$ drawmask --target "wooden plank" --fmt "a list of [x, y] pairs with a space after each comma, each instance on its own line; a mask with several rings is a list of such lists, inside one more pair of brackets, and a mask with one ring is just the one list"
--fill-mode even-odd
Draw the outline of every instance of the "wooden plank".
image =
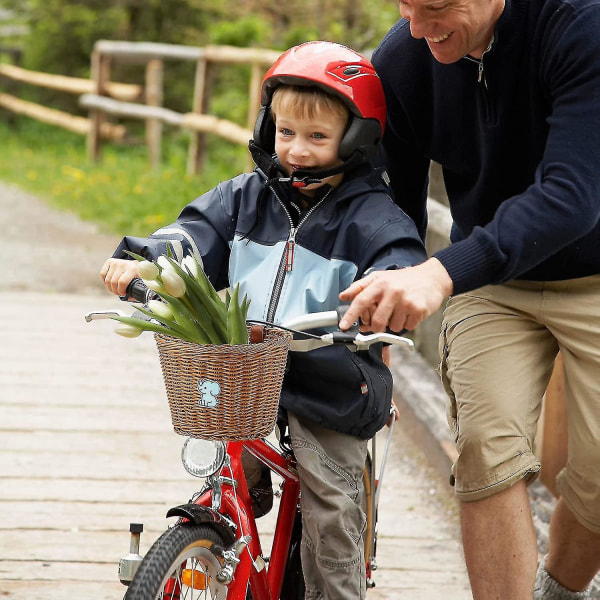
[[243, 48], [231, 46], [216, 46], [210, 45], [203, 48], [190, 46], [144, 42], [132, 42], [100, 40], [95, 43], [94, 49], [104, 54], [125, 59], [141, 60], [160, 59], [197, 61], [204, 58], [213, 62], [228, 63], [250, 63], [254, 62], [269, 66], [280, 56], [280, 52], [274, 50], [257, 48]]
[[[15, 113], [24, 115], [52, 125], [61, 127], [70, 131], [83, 135], [87, 135], [90, 128], [90, 123], [89, 119], [73, 115], [56, 109], [52, 109], [32, 102], [26, 101], [10, 95], [1, 93], [0, 96], [0, 106]], [[126, 130], [124, 126], [107, 123], [103, 123], [101, 129], [101, 137], [113, 140], [119, 140], [125, 137]]]
[[113, 57], [117, 57], [123, 59], [132, 59], [138, 61], [144, 61], [152, 59], [189, 60], [196, 61], [203, 57], [205, 52], [203, 48], [197, 47], [179, 45], [148, 42], [137, 42], [98, 40], [94, 46], [94, 51]]
[[[79, 78], [33, 71], [13, 65], [5, 64], [0, 64], [0, 75], [14, 80], [32, 85], [79, 95], [87, 93], [94, 93], [96, 89], [95, 81], [89, 79]], [[126, 101], [134, 101], [142, 96], [142, 86], [137, 84], [131, 84], [112, 82], [106, 82], [106, 90], [109, 95], [114, 98]]]
[[[114, 591], [124, 593], [125, 587], [118, 582], [116, 566], [112, 563], [95, 563], [65, 562], [47, 563], [40, 561], [12, 560], [2, 560], [0, 571], [0, 589], [7, 591], [11, 588], [8, 580], [33, 582], [32, 590], [40, 587], [35, 584], [36, 579], [51, 583], [60, 582], [62, 587], [62, 580], [70, 581], [71, 584], [77, 581], [95, 583], [117, 583], [121, 587], [112, 586]], [[112, 600], [121, 596], [115, 595]], [[30, 597], [40, 598], [37, 595]], [[72, 595], [66, 598], [74, 598]]]
[[[127, 588], [119, 583], [116, 577], [116, 567], [112, 566], [106, 573], [112, 572], [111, 581], [89, 581], [85, 579], [85, 571], [81, 569], [81, 574], [76, 574], [77, 580], [68, 580], [58, 577], [59, 584], [57, 585], [51, 580], [27, 580], [26, 584], [22, 581], [7, 580], [2, 582], [2, 594], [10, 598], [33, 600], [56, 600], [75, 599], [114, 600], [122, 598]], [[43, 569], [40, 577], [48, 571]]]
[[217, 135], [237, 144], [246, 145], [252, 136], [252, 131], [224, 119], [220, 119], [211, 115], [202, 115], [191, 113], [186, 113], [183, 117], [181, 125], [194, 131], [203, 131]]
[[[167, 452], [179, 452], [186, 437], [175, 434], [167, 424], [165, 433], [158, 436], [153, 432], [125, 431], [111, 431], [109, 444], [104, 432], [93, 433], [77, 431], [66, 431], [57, 436], [55, 432], [35, 430], [26, 435], [21, 432], [10, 430], [3, 431], [0, 451], [15, 452], [30, 451], [34, 448], [45, 448], [49, 452], [57, 454], [69, 452], [95, 456], [101, 453], [113, 456], [119, 456], [125, 453], [147, 453], [146, 448], [151, 448], [154, 455], [159, 458]], [[0, 404], [0, 413], [3, 408]]]
[[183, 115], [167, 108], [119, 101], [108, 98], [104, 96], [93, 94], [85, 94], [80, 97], [79, 102], [80, 106], [90, 109], [100, 110], [109, 114], [122, 117], [138, 119], [156, 119], [168, 124], [175, 126], [180, 126], [183, 121]]
[[133, 429], [144, 432], [154, 432], [163, 434], [171, 430], [171, 424], [166, 405], [163, 410], [149, 414], [144, 407], [132, 405], [119, 407], [111, 406], [68, 407], [47, 405], [43, 406], [31, 406], [25, 413], [20, 406], [4, 405], [1, 427], [20, 431], [42, 430], [60, 432], [76, 431], [97, 432], [129, 431]]
[[128, 504], [89, 502], [71, 502], [67, 504], [61, 500], [54, 501], [40, 500], [24, 502], [0, 502], [0, 514], [9, 515], [9, 520], [0, 521], [0, 530], [20, 530], [28, 538], [32, 535], [53, 535], [57, 531], [91, 532], [112, 531], [121, 534], [128, 531], [129, 523], [140, 522], [144, 524], [144, 533], [148, 533], [152, 539], [158, 537], [174, 519], [166, 520], [166, 513], [169, 508], [181, 504], [186, 498], [173, 488], [169, 498], [162, 503], [157, 502], [144, 504], [132, 503]]
[[174, 464], [174, 469], [169, 478], [159, 478], [153, 475], [154, 469], [143, 479], [121, 477], [116, 471], [112, 479], [70, 478], [56, 478], [53, 474], [44, 479], [40, 478], [2, 476], [2, 484], [0, 488], [0, 500], [7, 502], [18, 500], [28, 501], [33, 498], [43, 501], [60, 501], [67, 505], [78, 502], [105, 503], [109, 506], [116, 504], [134, 504], [145, 505], [155, 503], [169, 504], [174, 489], [178, 498], [176, 504], [183, 503], [197, 491], [201, 489], [201, 481], [190, 477], [187, 481], [178, 474]]

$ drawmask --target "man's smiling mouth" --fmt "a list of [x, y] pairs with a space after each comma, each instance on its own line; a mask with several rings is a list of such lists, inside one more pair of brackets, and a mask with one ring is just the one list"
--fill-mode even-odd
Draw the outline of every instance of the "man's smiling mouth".
[[428, 37], [426, 38], [428, 42], [437, 43], [443, 42], [444, 41], [449, 38], [452, 34], [452, 32], [438, 36], [432, 37]]

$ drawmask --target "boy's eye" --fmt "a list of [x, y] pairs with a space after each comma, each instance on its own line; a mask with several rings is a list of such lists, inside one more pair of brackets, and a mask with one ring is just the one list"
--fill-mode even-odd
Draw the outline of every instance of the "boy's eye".
[[316, 139], [325, 139], [326, 137], [325, 135], [319, 132], [315, 132], [311, 135]]
[[283, 136], [291, 136], [295, 133], [291, 130], [286, 128], [282, 128], [281, 127], [280, 132]]

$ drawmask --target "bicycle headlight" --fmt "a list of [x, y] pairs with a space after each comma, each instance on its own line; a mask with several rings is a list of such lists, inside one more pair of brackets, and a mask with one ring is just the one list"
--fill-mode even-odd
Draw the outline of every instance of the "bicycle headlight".
[[187, 472], [196, 477], [207, 477], [213, 474], [220, 469], [224, 462], [226, 454], [226, 447], [225, 442], [205, 440], [189, 437], [185, 442], [182, 451], [182, 463]]

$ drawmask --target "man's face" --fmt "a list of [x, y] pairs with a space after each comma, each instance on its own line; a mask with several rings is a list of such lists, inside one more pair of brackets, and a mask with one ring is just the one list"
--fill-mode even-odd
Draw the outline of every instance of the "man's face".
[[491, 41], [495, 25], [504, 8], [504, 0], [399, 0], [400, 15], [410, 22], [411, 35], [417, 39], [425, 39], [435, 59], [444, 64], [454, 63], [467, 54], [479, 59]]

